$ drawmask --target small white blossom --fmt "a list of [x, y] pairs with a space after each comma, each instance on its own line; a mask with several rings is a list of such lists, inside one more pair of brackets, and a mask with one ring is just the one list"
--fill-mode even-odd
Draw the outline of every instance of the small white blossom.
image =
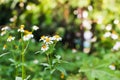
[[0, 35], [2, 36], [6, 34], [6, 31], [2, 31]]
[[89, 12], [90, 11], [94, 10], [93, 9], [93, 8], [90, 4], [88, 7]]
[[47, 36], [46, 36], [44, 40], [42, 41], [46, 44], [53, 44], [52, 38]]
[[7, 40], [9, 42], [10, 42], [15, 39], [15, 37], [9, 36]]
[[44, 44], [43, 46], [42, 44], [41, 50], [44, 52], [48, 50], [49, 49], [48, 45]]
[[58, 35], [54, 35], [52, 38], [52, 40], [54, 40], [59, 41], [63, 39]]
[[6, 26], [1, 29], [2, 31], [9, 30], [11, 28], [7, 26]]
[[85, 40], [90, 40], [91, 39], [93, 35], [91, 31], [85, 31], [84, 36]]
[[83, 18], [87, 18], [88, 16], [88, 12], [87, 11], [83, 11]]
[[28, 35], [24, 35], [23, 38], [24, 41], [27, 41], [34, 37], [33, 34], [26, 34]]
[[115, 70], [116, 69], [115, 65], [109, 65], [109, 67], [111, 70]]
[[18, 32], [24, 32], [24, 25], [21, 25], [19, 29], [18, 28]]
[[73, 48], [72, 51], [74, 53], [78, 52], [77, 51], [77, 49]]
[[40, 41], [45, 40], [46, 36], [42, 35], [44, 36], [41, 36]]
[[113, 33], [111, 34], [111, 38], [115, 40], [118, 39], [118, 35]]
[[90, 52], [90, 48], [84, 48], [83, 51], [84, 53], [88, 54]]
[[74, 10], [73, 14], [74, 13], [76, 16], [78, 14], [78, 10]]
[[32, 30], [36, 30], [35, 31], [39, 29], [39, 28], [40, 27], [36, 26], [31, 27], [34, 29]]
[[26, 7], [27, 10], [32, 10], [32, 6], [28, 5]]
[[119, 50], [120, 48], [120, 42], [116, 42], [114, 46], [113, 45], [113, 50]]
[[33, 62], [34, 64], [38, 64], [39, 62], [36, 58]]
[[24, 6], [24, 2], [20, 2], [19, 5], [22, 9]]
[[89, 30], [92, 28], [91, 23], [89, 20], [83, 20], [83, 22], [82, 23], [85, 28]]
[[103, 36], [106, 38], [111, 36], [111, 32], [106, 32]]
[[114, 21], [114, 24], [118, 24], [119, 22], [118, 18], [117, 20], [116, 18]]
[[109, 23], [106, 27], [106, 30], [109, 31], [112, 29], [112, 25], [110, 24]]

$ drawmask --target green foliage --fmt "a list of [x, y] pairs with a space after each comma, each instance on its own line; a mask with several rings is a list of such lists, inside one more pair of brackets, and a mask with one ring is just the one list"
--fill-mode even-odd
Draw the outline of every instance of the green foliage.
[[[21, 79], [21, 73], [25, 71], [26, 72], [24, 76], [30, 80], [87, 80], [120, 80], [120, 53], [119, 55], [120, 49], [120, 21], [120, 0], [0, 0], [0, 30], [1, 28], [0, 35], [0, 43], [1, 41], [0, 48], [0, 80], [10, 80]], [[40, 40], [40, 35], [54, 35], [56, 34], [60, 35], [63, 39], [63, 41], [56, 44], [56, 41], [53, 40], [53, 44], [46, 45], [50, 49], [45, 50], [40, 48], [44, 46], [44, 42], [37, 42], [42, 40]], [[24, 32], [23, 34], [17, 32], [18, 28], [20, 24], [25, 24], [25, 30], [32, 31], [34, 37], [28, 41], [23, 41]], [[93, 34], [90, 41], [89, 41], [91, 45], [87, 44], [87, 48], [83, 46], [83, 51], [80, 50], [82, 43], [84, 46], [84, 42], [88, 40], [84, 39], [83, 43], [81, 36], [83, 32], [89, 31]], [[39, 28], [36, 32], [31, 27], [36, 24]], [[7, 40], [10, 36], [15, 37], [15, 40], [8, 42]], [[21, 54], [24, 54], [25, 61], [21, 62]], [[9, 30], [3, 30], [1, 29], [9, 25]], [[88, 50], [90, 50], [90, 54], [86, 54]], [[90, 24], [91, 29], [87, 29], [87, 28]], [[81, 26], [83, 26], [84, 30], [81, 30]], [[25, 70], [20, 67], [24, 66]], [[81, 15], [85, 15], [82, 18]], [[84, 25], [82, 24], [86, 21]], [[2, 34], [7, 33], [4, 35]], [[89, 37], [90, 35], [86, 36]], [[21, 40], [22, 37], [22, 42]]]

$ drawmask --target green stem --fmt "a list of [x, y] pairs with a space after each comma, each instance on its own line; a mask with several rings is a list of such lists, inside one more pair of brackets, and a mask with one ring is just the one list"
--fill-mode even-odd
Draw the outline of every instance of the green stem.
[[22, 53], [22, 80], [26, 79], [25, 78], [25, 69], [24, 65], [25, 61], [24, 53]]
[[[50, 66], [50, 71], [52, 71], [52, 63], [50, 57], [50, 55], [47, 55], [48, 63]], [[50, 72], [50, 80], [52, 80], [52, 74]]]
[[[24, 67], [25, 61], [25, 53], [28, 47], [29, 43], [29, 40], [26, 46], [24, 50], [23, 48], [21, 55], [22, 59], [22, 80], [24, 80], [26, 76], [25, 65]], [[23, 44], [22, 47], [24, 48]]]

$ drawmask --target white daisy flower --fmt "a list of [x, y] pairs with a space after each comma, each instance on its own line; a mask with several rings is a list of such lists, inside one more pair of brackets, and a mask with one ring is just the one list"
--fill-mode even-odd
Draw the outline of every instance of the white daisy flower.
[[113, 33], [111, 34], [111, 38], [115, 40], [118, 39], [118, 35]]
[[2, 36], [6, 34], [6, 31], [2, 31], [0, 35]]
[[120, 23], [119, 22], [118, 18], [117, 20], [116, 18], [113, 23], [116, 24]]
[[89, 5], [88, 8], [89, 11], [92, 11], [93, 9], [92, 5]]
[[92, 38], [93, 34], [91, 31], [85, 31], [84, 36], [85, 40], [90, 40]]
[[11, 29], [9, 28], [11, 27], [6, 26], [1, 29], [2, 31], [7, 30]]
[[49, 49], [48, 45], [44, 44], [43, 46], [42, 44], [41, 50], [44, 52], [48, 50]]
[[37, 30], [40, 28], [37, 26], [33, 26], [32, 29], [36, 31]]
[[46, 44], [52, 44], [53, 42], [51, 37], [46, 36], [44, 40], [42, 41]]
[[32, 6], [31, 5], [27, 5], [26, 8], [28, 10], [32, 10]]
[[119, 50], [120, 48], [120, 42], [116, 42], [112, 49], [115, 50]]
[[108, 24], [105, 29], [108, 31], [110, 31], [112, 29], [112, 25], [110, 24]]
[[58, 35], [54, 35], [52, 38], [52, 40], [61, 41], [63, 39]]
[[41, 36], [40, 41], [43, 40], [45, 40], [46, 36], [42, 35], [44, 36]]
[[115, 65], [111, 64], [113, 65], [109, 65], [109, 67], [111, 70], [115, 70], [116, 69]]
[[33, 34], [26, 34], [28, 35], [24, 35], [23, 38], [24, 41], [27, 41], [34, 37]]
[[103, 36], [106, 38], [111, 36], [111, 32], [106, 32]]
[[24, 25], [21, 25], [19, 29], [18, 28], [18, 32], [24, 32]]
[[9, 36], [7, 40], [9, 42], [10, 42], [15, 39], [15, 37]]

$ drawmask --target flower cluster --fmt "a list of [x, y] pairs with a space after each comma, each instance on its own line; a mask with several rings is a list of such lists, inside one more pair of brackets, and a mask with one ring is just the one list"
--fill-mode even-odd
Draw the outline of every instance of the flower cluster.
[[[32, 32], [29, 31], [24, 29], [24, 25], [21, 25], [19, 29], [18, 28], [18, 32], [24, 33], [23, 40], [26, 41], [27, 41], [34, 37], [34, 34], [33, 36]], [[34, 32], [35, 31], [39, 29], [40, 28], [34, 25], [32, 28]]]
[[21, 25], [19, 29], [18, 28], [18, 32], [24, 32], [24, 25]]
[[7, 26], [4, 27], [0, 30], [2, 31], [0, 35], [2, 36], [6, 34], [7, 30], [11, 29]]
[[16, 38], [12, 36], [9, 36], [7, 40], [9, 42], [10, 42]]
[[54, 35], [53, 37], [45, 36], [41, 36], [40, 41], [43, 41], [43, 46], [42, 44], [41, 50], [44, 52], [48, 50], [50, 45], [53, 44], [58, 41], [61, 41], [63, 39], [58, 35]]

